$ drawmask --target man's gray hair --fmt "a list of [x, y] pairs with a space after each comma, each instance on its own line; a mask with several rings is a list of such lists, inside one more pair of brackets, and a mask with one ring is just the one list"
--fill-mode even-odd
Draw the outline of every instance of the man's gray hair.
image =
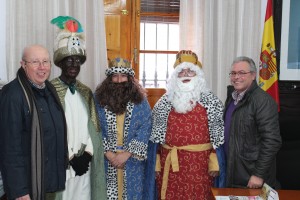
[[242, 62], [243, 62], [243, 61], [248, 63], [250, 67], [250, 71], [253, 72], [257, 72], [257, 70], [256, 66], [254, 62], [251, 58], [245, 56], [241, 56], [236, 58], [233, 60], [231, 67], [232, 66], [237, 63]]

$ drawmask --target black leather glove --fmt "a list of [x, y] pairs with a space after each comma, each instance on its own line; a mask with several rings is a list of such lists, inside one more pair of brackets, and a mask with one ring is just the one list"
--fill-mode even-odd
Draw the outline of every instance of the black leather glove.
[[89, 165], [90, 160], [91, 162], [92, 157], [89, 153], [85, 152], [80, 156], [74, 156], [69, 162], [72, 167], [74, 170], [76, 174], [76, 176], [80, 176], [84, 174], [88, 171]]

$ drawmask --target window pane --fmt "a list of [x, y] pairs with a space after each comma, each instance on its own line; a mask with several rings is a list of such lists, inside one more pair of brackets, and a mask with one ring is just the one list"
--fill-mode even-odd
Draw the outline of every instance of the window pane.
[[165, 24], [145, 23], [141, 23], [140, 26], [140, 49], [143, 50], [154, 50], [167, 51], [165, 50], [174, 51], [178, 51], [179, 47], [179, 25], [177, 24]]
[[169, 50], [172, 51], [176, 50], [177, 52], [179, 49], [179, 25], [177, 24], [170, 24], [169, 27]]
[[168, 50], [168, 24], [157, 24], [157, 34], [159, 37], [157, 39], [157, 50]]
[[151, 88], [165, 88], [166, 86], [166, 82], [169, 78], [174, 69], [173, 70], [173, 65], [175, 61], [176, 55], [177, 54], [165, 54], [157, 53], [159, 54], [151, 53], [140, 53], [140, 82], [144, 87]]
[[145, 49], [150, 50], [156, 50], [156, 24], [152, 23], [145, 23]]
[[164, 81], [158, 81], [157, 85], [159, 85], [155, 88], [166, 88], [166, 84], [167, 80], [162, 80]]
[[147, 72], [145, 78], [148, 79], [155, 79], [156, 73], [156, 54], [148, 53], [146, 54], [145, 55], [145, 59], [144, 64], [146, 72]]
[[155, 65], [156, 67], [156, 54], [148, 54], [140, 53], [140, 81], [143, 86], [144, 87], [148, 87], [152, 88], [156, 87], [155, 85], [156, 77], [156, 70], [157, 72]]
[[139, 73], [140, 81], [143, 86], [147, 88], [166, 88], [166, 83], [174, 69], [172, 68], [175, 61], [176, 54], [179, 50], [179, 18], [180, 0], [141, 0], [140, 37], [140, 45], [139, 49], [144, 53], [140, 52]]
[[168, 54], [168, 60], [169, 60], [168, 64], [167, 68], [168, 66], [168, 71], [169, 73], [166, 79], [169, 79], [174, 70], [174, 69], [173, 67], [176, 60], [176, 54]]
[[165, 79], [166, 79], [166, 75], [168, 71], [167, 62], [168, 64], [168, 58], [167, 54], [157, 54], [157, 65], [158, 71], [157, 78], [158, 80]]

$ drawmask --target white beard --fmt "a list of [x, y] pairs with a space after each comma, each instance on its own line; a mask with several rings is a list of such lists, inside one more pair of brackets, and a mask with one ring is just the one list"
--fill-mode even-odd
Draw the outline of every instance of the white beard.
[[[193, 64], [188, 62], [184, 62], [177, 66], [172, 74], [170, 79], [169, 79], [167, 87], [167, 91], [168, 101], [171, 102], [176, 112], [181, 113], [186, 113], [193, 110], [201, 96], [201, 93], [206, 93], [210, 91], [206, 84], [206, 79], [205, 81], [203, 70], [197, 66]], [[192, 77], [184, 77], [178, 78], [178, 74], [181, 70], [187, 68], [188, 68], [196, 72], [196, 76]], [[181, 81], [186, 79], [190, 79], [190, 81], [185, 83]]]
[[186, 113], [192, 110], [196, 106], [196, 102], [199, 97], [200, 96], [195, 93], [198, 93], [194, 90], [196, 85], [198, 85], [198, 79], [195, 77], [188, 77], [192, 80], [188, 81], [190, 82], [184, 83], [181, 81], [187, 79], [187, 77], [182, 77], [184, 78], [178, 78], [176, 82], [176, 87], [172, 101], [171, 101], [176, 112], [181, 113]]
[[186, 113], [193, 110], [193, 109], [196, 105], [196, 101], [192, 100], [191, 97], [193, 95], [189, 95], [192, 93], [185, 94], [187, 93], [181, 92], [176, 92], [176, 94], [174, 94], [174, 98], [172, 102], [174, 108], [177, 113]]
[[[189, 92], [194, 90], [195, 86], [195, 85], [197, 81], [195, 77], [180, 77], [182, 78], [177, 78], [176, 83], [176, 87], [177, 85], [176, 89], [182, 92]], [[185, 83], [181, 81], [186, 80], [187, 80], [190, 79], [190, 81]]]

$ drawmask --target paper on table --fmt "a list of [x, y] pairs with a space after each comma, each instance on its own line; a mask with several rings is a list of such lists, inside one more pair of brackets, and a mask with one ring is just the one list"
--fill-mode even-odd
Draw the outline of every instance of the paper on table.
[[218, 196], [214, 197], [217, 199], [215, 200], [264, 200], [259, 196], [235, 196], [232, 195], [228, 196]]
[[276, 190], [275, 190], [265, 183], [264, 184], [262, 188], [262, 194], [259, 196], [264, 200], [279, 200], [279, 196]]
[[278, 192], [265, 183], [262, 188], [262, 191], [260, 195], [258, 196], [235, 196], [231, 195], [227, 196], [215, 196], [216, 200], [279, 200]]

